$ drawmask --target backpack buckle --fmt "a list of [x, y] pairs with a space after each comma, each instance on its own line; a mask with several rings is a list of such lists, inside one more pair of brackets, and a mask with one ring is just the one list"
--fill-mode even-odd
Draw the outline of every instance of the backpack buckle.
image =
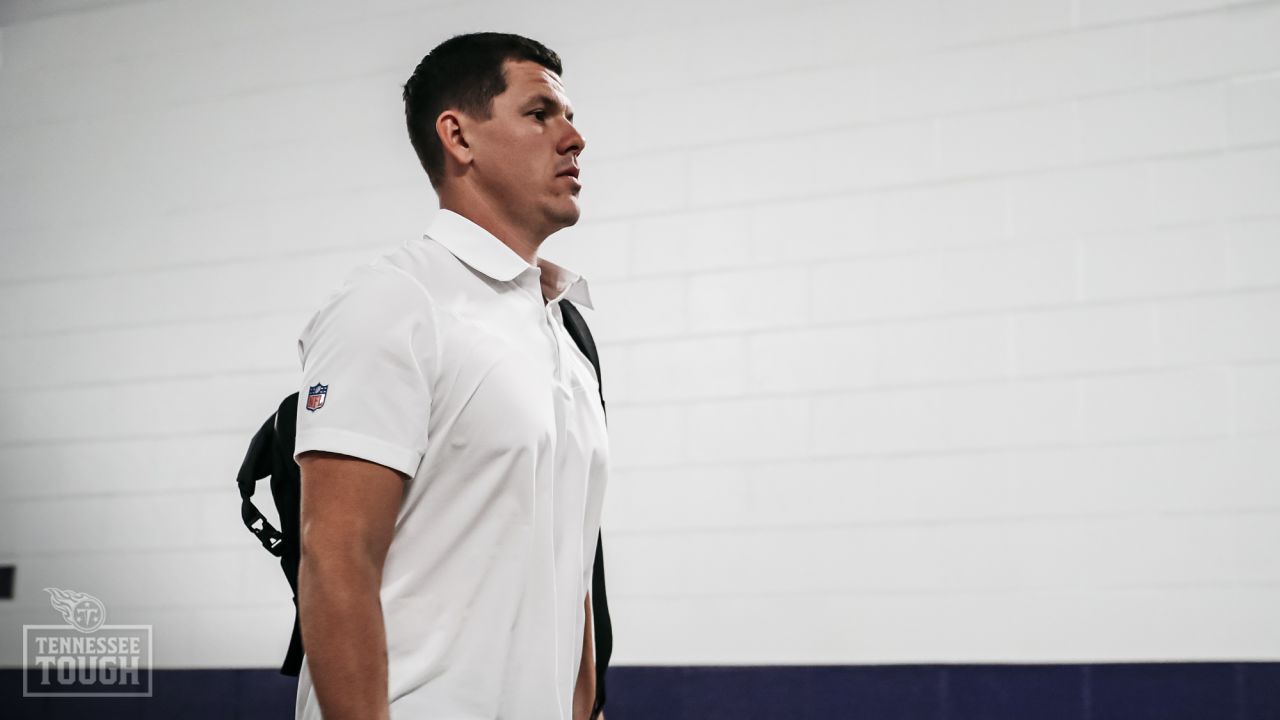
[[276, 556], [282, 556], [284, 551], [283, 545], [284, 535], [272, 526], [255, 506], [246, 498], [242, 504], [242, 515], [246, 526], [255, 536], [266, 550]]

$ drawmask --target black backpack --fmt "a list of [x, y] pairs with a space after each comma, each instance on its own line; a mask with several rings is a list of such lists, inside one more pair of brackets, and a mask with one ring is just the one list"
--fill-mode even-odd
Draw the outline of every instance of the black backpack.
[[[297, 404], [299, 395], [296, 391], [285, 398], [252, 438], [236, 481], [242, 498], [241, 510], [243, 522], [269, 552], [278, 557], [293, 594], [295, 617], [290, 645], [280, 670], [281, 675], [299, 676], [304, 651], [297, 611], [297, 578], [300, 555], [299, 543], [300, 470], [294, 458]], [[612, 648], [612, 631], [606, 596], [602, 536], [598, 536], [592, 579], [593, 634], [596, 658], [596, 697], [590, 718], [595, 720], [605, 704], [605, 678]], [[589, 329], [577, 308], [567, 300], [560, 300], [566, 330], [601, 378], [597, 350]], [[281, 529], [274, 528], [251, 501], [258, 480], [270, 475], [271, 490], [280, 520]], [[601, 386], [601, 405], [605, 407]]]

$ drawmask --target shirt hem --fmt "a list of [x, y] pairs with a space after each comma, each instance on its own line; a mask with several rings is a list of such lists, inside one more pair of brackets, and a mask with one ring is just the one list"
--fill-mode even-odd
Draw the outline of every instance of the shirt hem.
[[298, 432], [295, 441], [294, 460], [303, 452], [312, 450], [332, 452], [347, 455], [379, 464], [390, 468], [411, 477], [415, 475], [422, 458], [421, 454], [414, 450], [382, 441], [362, 434], [336, 429], [310, 429]]

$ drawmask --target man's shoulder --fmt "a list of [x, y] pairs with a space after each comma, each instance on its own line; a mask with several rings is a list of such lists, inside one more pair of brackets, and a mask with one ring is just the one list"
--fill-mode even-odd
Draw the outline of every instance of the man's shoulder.
[[431, 267], [433, 261], [425, 256], [422, 248], [406, 244], [398, 248], [384, 252], [367, 262], [356, 266], [349, 271], [342, 285], [331, 295], [331, 301], [347, 296], [373, 303], [393, 303], [399, 308], [404, 300], [410, 300], [403, 309], [422, 308], [423, 301], [431, 302]]
[[348, 270], [340, 285], [332, 290], [321, 300], [302, 331], [304, 335], [314, 331], [318, 325], [336, 325], [354, 328], [363, 325], [368, 329], [398, 323], [407, 317], [420, 315], [426, 318], [433, 315], [432, 297], [421, 274], [415, 271], [415, 263], [398, 250], [381, 254], [369, 261], [355, 266]]

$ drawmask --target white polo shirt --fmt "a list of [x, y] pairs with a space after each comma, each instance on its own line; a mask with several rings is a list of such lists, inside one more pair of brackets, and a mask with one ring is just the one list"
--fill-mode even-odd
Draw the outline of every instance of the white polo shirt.
[[[559, 300], [592, 308], [586, 279], [546, 260], [531, 265], [490, 233], [459, 214], [441, 208], [425, 235], [354, 270], [304, 327], [297, 342], [304, 375], [297, 418], [296, 454], [319, 449], [361, 458], [398, 470], [409, 477], [384, 567], [381, 597], [387, 640], [391, 717], [405, 720], [570, 720], [585, 625], [584, 599], [590, 584], [608, 470], [608, 442], [595, 371], [565, 331]], [[305, 656], [297, 691], [296, 719], [322, 718]]]

